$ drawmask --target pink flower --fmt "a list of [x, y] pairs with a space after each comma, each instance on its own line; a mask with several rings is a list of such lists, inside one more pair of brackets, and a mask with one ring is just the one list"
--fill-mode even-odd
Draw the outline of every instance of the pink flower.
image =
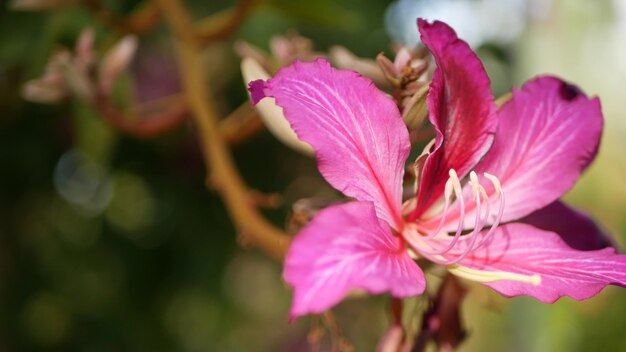
[[284, 279], [295, 288], [291, 316], [322, 312], [336, 304], [351, 290], [364, 290], [374, 293], [388, 292], [395, 297], [419, 296], [425, 289], [424, 274], [414, 259], [425, 259], [444, 266], [455, 275], [480, 282], [508, 297], [528, 295], [550, 304], [564, 295], [578, 300], [592, 297], [607, 285], [626, 286], [626, 257], [607, 247], [607, 239], [589, 218], [557, 201], [572, 186], [597, 153], [603, 123], [599, 100], [585, 96], [579, 89], [554, 77], [539, 77], [514, 90], [511, 99], [499, 109], [495, 106], [485, 69], [470, 48], [444, 23], [418, 20], [422, 41], [432, 52], [437, 65], [427, 98], [430, 120], [436, 131], [436, 139], [415, 162], [418, 178], [415, 197], [402, 204], [403, 171], [410, 149], [408, 134], [396, 104], [366, 79], [354, 72], [333, 69], [323, 58], [311, 63], [297, 63], [280, 71], [271, 80], [251, 82], [250, 87], [254, 103], [266, 96], [274, 97], [299, 138], [315, 150], [320, 172], [333, 187], [356, 200], [324, 209], [296, 236], [285, 261]]

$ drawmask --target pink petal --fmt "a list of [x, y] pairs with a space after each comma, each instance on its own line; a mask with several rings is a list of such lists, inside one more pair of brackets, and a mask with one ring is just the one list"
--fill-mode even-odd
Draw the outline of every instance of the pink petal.
[[502, 271], [526, 275], [538, 274], [541, 278], [541, 283], [537, 286], [527, 283], [504, 280], [485, 284], [507, 297], [527, 295], [546, 303], [552, 303], [564, 296], [579, 300], [587, 299], [595, 295], [608, 285], [626, 286], [626, 256], [617, 254], [613, 248], [588, 251], [579, 251], [571, 248], [555, 233], [538, 229], [530, 225], [519, 223], [513, 223], [498, 227], [493, 238], [484, 247], [473, 252], [459, 264], [474, 269], [492, 271]]
[[334, 306], [351, 290], [362, 289], [375, 294], [388, 292], [397, 297], [404, 297], [418, 295], [424, 291], [425, 281], [423, 273], [408, 254], [400, 238], [392, 234], [387, 224], [378, 219], [373, 205], [368, 202], [351, 202], [323, 209], [297, 236], [290, 247], [285, 263], [284, 278], [294, 289], [294, 298], [291, 312], [292, 318], [310, 313], [320, 313]]
[[[599, 98], [589, 99], [577, 88], [557, 78], [545, 76], [533, 79], [525, 84], [520, 90], [514, 89], [512, 99], [499, 110], [499, 123], [495, 143], [483, 161], [477, 166], [476, 171], [480, 176], [484, 171], [499, 178], [506, 198], [506, 205], [502, 221], [516, 220], [555, 201], [572, 188], [580, 175], [596, 156], [602, 131], [603, 121]], [[488, 194], [494, 189], [487, 187]]]
[[431, 122], [436, 130], [436, 138], [434, 148], [423, 166], [418, 193], [417, 208], [409, 220], [413, 220], [424, 212], [443, 194], [444, 185], [448, 178], [449, 169], [455, 169], [460, 178], [464, 177], [479, 161], [489, 149], [493, 141], [493, 136], [496, 129], [495, 106], [490, 89], [490, 83], [482, 64], [466, 43], [458, 38], [455, 32], [443, 22], [436, 21], [431, 24], [419, 18], [418, 23], [422, 41], [431, 51], [437, 64], [427, 99]]
[[532, 213], [519, 221], [531, 225], [537, 228], [548, 231], [555, 232], [571, 247], [578, 250], [594, 250], [616, 246], [609, 234], [604, 231], [586, 214], [576, 209], [570, 207], [560, 201], [556, 201], [545, 207]]
[[[483, 173], [490, 173], [500, 180], [505, 197], [505, 205], [502, 222], [516, 220], [548, 205], [558, 199], [571, 188], [584, 170], [594, 158], [598, 149], [603, 123], [602, 114], [598, 98], [589, 99], [577, 88], [557, 78], [545, 76], [528, 81], [521, 89], [514, 89], [512, 97], [498, 112], [499, 122], [495, 142], [483, 161], [475, 168], [480, 180], [490, 197], [491, 209], [499, 209], [499, 199], [490, 182], [483, 177]], [[475, 205], [471, 200], [471, 189], [465, 188], [465, 202], [466, 206], [465, 227], [470, 228], [474, 227]], [[451, 230], [457, 227], [459, 208], [453, 208], [447, 218], [448, 225], [446, 229]], [[435, 226], [439, 219], [432, 219], [424, 226]], [[493, 216], [488, 219], [487, 226], [494, 220]]]
[[407, 129], [394, 102], [375, 87], [371, 81], [352, 71], [333, 69], [326, 60], [319, 59], [311, 63], [298, 62], [281, 70], [268, 82], [256, 81], [249, 85], [254, 102], [268, 95], [277, 99], [276, 103], [283, 108], [286, 117], [301, 140], [311, 145], [315, 151], [320, 171], [331, 185], [345, 194], [358, 200], [374, 202], [379, 217], [398, 229], [402, 221], [400, 216], [401, 190], [404, 166], [410, 147]]

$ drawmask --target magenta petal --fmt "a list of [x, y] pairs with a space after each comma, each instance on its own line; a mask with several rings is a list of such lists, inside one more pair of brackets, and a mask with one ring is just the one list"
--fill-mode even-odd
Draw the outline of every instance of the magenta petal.
[[[603, 121], [600, 103], [597, 98], [589, 99], [577, 88], [554, 77], [540, 77], [527, 82], [520, 90], [514, 89], [512, 99], [499, 110], [499, 123], [495, 143], [483, 161], [475, 168], [479, 175], [486, 172], [499, 177], [506, 199], [506, 204], [503, 221], [516, 220], [557, 200], [572, 187], [583, 171], [594, 158], [597, 152], [602, 131]], [[488, 186], [488, 192], [493, 189]]]
[[437, 67], [434, 73], [427, 100], [430, 114], [429, 118], [436, 130], [435, 144], [423, 167], [418, 192], [417, 209], [410, 220], [418, 216], [430, 207], [443, 193], [450, 169], [455, 169], [460, 178], [464, 177], [479, 161], [490, 148], [496, 128], [495, 106], [491, 92], [489, 79], [480, 61], [465, 42], [459, 39], [454, 31], [444, 23], [436, 21], [431, 24], [419, 18], [418, 25], [423, 43], [429, 48], [435, 59]]
[[286, 117], [301, 140], [311, 145], [315, 151], [320, 171], [331, 185], [345, 194], [358, 200], [374, 202], [379, 217], [398, 230], [402, 220], [400, 216], [401, 190], [404, 165], [410, 149], [407, 129], [394, 102], [375, 87], [371, 81], [352, 71], [333, 69], [326, 60], [319, 59], [310, 63], [298, 62], [281, 70], [267, 82], [253, 82], [250, 86], [253, 99], [257, 100], [265, 96], [276, 97], [276, 103], [283, 108]]
[[297, 235], [290, 248], [285, 261], [284, 278], [294, 289], [294, 297], [291, 313], [292, 317], [323, 312], [339, 302], [349, 291], [360, 289], [376, 294], [388, 292], [397, 297], [404, 297], [418, 295], [424, 291], [425, 283], [423, 272], [410, 257], [400, 238], [392, 234], [388, 226], [382, 221], [378, 219], [373, 205], [368, 202], [350, 202], [324, 209]]
[[490, 271], [502, 271], [526, 275], [540, 275], [541, 283], [536, 286], [532, 284], [505, 280], [485, 284], [507, 297], [527, 295], [546, 303], [551, 303], [564, 296], [579, 300], [590, 298], [598, 293], [607, 285], [626, 286], [626, 256], [617, 254], [613, 248], [589, 251], [579, 251], [571, 248], [556, 233], [544, 231], [527, 224], [511, 223], [498, 228], [489, 244], [473, 253], [459, 264], [474, 269]]
[[265, 97], [264, 90], [266, 86], [266, 82], [262, 80], [256, 80], [249, 83], [249, 90], [251, 94], [251, 96], [252, 104], [255, 105], [262, 99]]
[[559, 201], [556, 201], [545, 207], [530, 214], [519, 221], [533, 226], [540, 229], [557, 233], [570, 247], [579, 250], [595, 250], [605, 248], [611, 246], [615, 246], [609, 234], [604, 231], [586, 214], [576, 209], [570, 207]]

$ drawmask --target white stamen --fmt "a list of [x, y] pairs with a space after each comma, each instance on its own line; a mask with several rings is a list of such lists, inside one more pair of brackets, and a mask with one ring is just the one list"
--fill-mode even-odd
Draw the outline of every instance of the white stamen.
[[505, 203], [504, 193], [501, 186], [499, 179], [493, 175], [488, 173], [484, 173], [485, 178], [486, 178], [493, 184], [494, 188], [498, 194], [499, 200], [499, 208], [498, 213], [489, 231], [485, 234], [483, 238], [476, 248], [477, 249], [483, 246], [488, 239], [492, 236], [496, 229], [499, 225], [503, 215]]
[[456, 244], [460, 237], [463, 230], [465, 211], [465, 206], [463, 197], [462, 192], [462, 187], [460, 181], [456, 172], [454, 169], [449, 169], [449, 182], [451, 182], [456, 197], [459, 203], [460, 217], [458, 226], [454, 237], [446, 248], [432, 251], [431, 254], [442, 254], [446, 253], [452, 249]]
[[[492, 184], [499, 197], [499, 210], [489, 231], [481, 236], [484, 227], [491, 217], [490, 199], [485, 189], [479, 182], [477, 174], [472, 171], [469, 175], [470, 179], [469, 183], [472, 188], [472, 198], [475, 203], [476, 214], [472, 232], [466, 235], [462, 235], [465, 224], [465, 202], [461, 183], [455, 170], [450, 168], [449, 176], [444, 189], [444, 208], [437, 228], [427, 236], [423, 236], [417, 226], [409, 227], [411, 231], [404, 232], [405, 237], [413, 247], [420, 255], [441, 265], [449, 266], [455, 265], [465, 259], [469, 254], [482, 247], [488, 239], [492, 237], [502, 218], [504, 209], [504, 194], [499, 180], [493, 175], [487, 173], [483, 174]], [[456, 232], [444, 248], [438, 246], [444, 244], [439, 241], [429, 241], [441, 234], [445, 224], [453, 193], [458, 202], [459, 222]], [[442, 255], [454, 249], [460, 242], [465, 245], [464, 249], [458, 250], [453, 259], [449, 259]]]
[[452, 183], [450, 179], [448, 179], [445, 185], [444, 194], [444, 207], [440, 221], [438, 226], [430, 235], [425, 237], [426, 241], [434, 238], [440, 233], [443, 228], [446, 219], [452, 193], [453, 188]]
[[447, 268], [450, 273], [460, 277], [479, 282], [492, 282], [504, 280], [514, 281], [531, 284], [537, 287], [541, 282], [541, 276], [536, 274], [532, 275], [526, 275], [501, 271], [487, 271], [469, 268], [464, 266], [456, 265], [452, 265]]
[[416, 260], [420, 258], [418, 254], [411, 248], [407, 248], [407, 252], [410, 257], [414, 260]]
[[471, 234], [467, 235], [467, 236], [471, 237], [470, 242], [466, 247], [462, 254], [454, 260], [450, 261], [447, 265], [459, 263], [461, 261], [473, 250], [476, 243], [476, 240], [479, 234], [482, 230], [481, 215], [481, 200], [480, 185], [476, 174], [473, 170], [470, 174], [470, 183], [472, 187], [473, 195], [475, 199], [476, 205], [476, 214], [474, 228]]

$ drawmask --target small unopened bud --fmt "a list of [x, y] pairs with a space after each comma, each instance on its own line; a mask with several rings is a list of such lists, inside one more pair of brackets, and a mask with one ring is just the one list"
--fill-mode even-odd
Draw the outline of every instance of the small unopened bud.
[[403, 329], [400, 325], [395, 325], [390, 327], [380, 340], [377, 346], [377, 352], [397, 352], [402, 350], [403, 343], [405, 334]]
[[60, 101], [66, 97], [66, 91], [64, 86], [62, 86], [47, 84], [41, 80], [32, 80], [25, 83], [22, 90], [22, 97], [26, 100], [39, 103], [52, 104]]
[[77, 41], [75, 45], [75, 50], [74, 65], [77, 70], [86, 73], [88, 72], [89, 68], [95, 61], [94, 42], [95, 36], [94, 32], [92, 28], [86, 28], [81, 32]]
[[71, 64], [71, 55], [67, 50], [62, 50], [55, 53], [47, 63], [44, 74], [40, 78], [31, 80], [25, 83], [22, 90], [22, 97], [26, 100], [34, 102], [51, 104], [59, 102], [68, 95], [68, 84], [66, 78], [65, 71]]
[[349, 69], [354, 70], [369, 78], [379, 86], [388, 87], [389, 83], [376, 61], [369, 59], [359, 57], [344, 47], [340, 46], [332, 46], [329, 51], [329, 57], [336, 67], [343, 69]]
[[273, 36], [270, 40], [269, 46], [273, 57], [278, 61], [279, 66], [286, 66], [291, 64], [297, 60], [309, 60], [319, 56], [323, 56], [322, 53], [314, 52], [313, 42], [308, 38], [302, 36], [295, 32], [290, 32], [285, 35], [277, 36]]
[[393, 63], [395, 67], [398, 72], [402, 70], [403, 68], [411, 65], [411, 61], [413, 57], [412, 53], [409, 49], [405, 47], [401, 47], [399, 51], [397, 53]]
[[113, 84], [117, 78], [129, 65], [136, 51], [138, 43], [136, 36], [130, 35], [125, 37], [106, 53], [99, 67], [99, 78], [100, 88], [105, 92], [110, 93], [113, 87]]
[[[286, 145], [306, 155], [313, 156], [313, 149], [307, 144], [299, 140], [297, 136], [284, 116], [282, 108], [276, 105], [274, 99], [269, 97], [263, 99], [257, 103], [255, 107], [264, 123], [270, 132], [278, 139]], [[269, 74], [262, 68], [260, 64], [251, 58], [244, 58], [241, 64], [241, 68], [245, 84], [258, 80], [266, 80], [270, 78]]]
[[402, 117], [409, 130], [415, 130], [421, 126], [428, 115], [428, 110], [426, 102], [427, 95], [429, 88], [429, 84], [424, 84], [419, 88], [415, 94], [405, 100], [402, 104]]
[[393, 62], [386, 57], [382, 52], [377, 56], [376, 60], [385, 77], [390, 82], [393, 87], [399, 88], [402, 82], [400, 78], [400, 74], [396, 68]]

